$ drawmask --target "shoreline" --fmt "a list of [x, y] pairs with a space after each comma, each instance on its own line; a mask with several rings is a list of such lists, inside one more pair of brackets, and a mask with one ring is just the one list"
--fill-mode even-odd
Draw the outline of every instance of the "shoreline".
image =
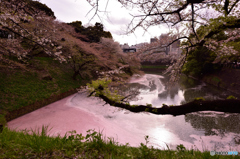
[[69, 96], [75, 94], [73, 93], [77, 93], [77, 91], [76, 89], [72, 89], [68, 91], [57, 95], [53, 95], [46, 99], [39, 101], [37, 101], [33, 104], [23, 107], [20, 108], [16, 110], [12, 111], [6, 113], [5, 118], [7, 122], [8, 122], [24, 115], [32, 112], [45, 106], [55, 102]]
[[[192, 75], [185, 75], [188, 77], [205, 83], [230, 92], [237, 96], [240, 96], [240, 85], [239, 81], [240, 77], [240, 70], [238, 69], [227, 69], [225, 68], [220, 71], [209, 74], [204, 75], [204, 76], [199, 78], [191, 76]], [[146, 71], [150, 72], [154, 71], [155, 72], [161, 73], [166, 69], [161, 68], [157, 68], [157, 66], [162, 66], [164, 65], [153, 64], [149, 64], [145, 66], [153, 66], [153, 68], [141, 68], [142, 71]]]
[[[87, 135], [87, 130], [94, 130], [98, 132], [102, 132], [104, 136], [112, 138], [121, 144], [125, 144], [129, 142], [131, 146], [135, 147], [139, 146], [141, 142], [144, 142], [144, 136], [136, 136], [132, 135], [130, 131], [124, 129], [118, 125], [114, 122], [111, 122], [105, 119], [105, 116], [98, 115], [96, 112], [92, 112], [82, 107], [77, 107], [72, 104], [75, 104], [74, 99], [77, 95], [78, 100], [87, 97], [83, 94], [74, 93], [76, 94], [71, 95], [53, 103], [34, 111], [10, 121], [7, 123], [8, 127], [12, 130], [37, 130], [35, 131], [41, 130], [42, 126], [48, 126], [50, 131], [48, 132], [50, 136], [55, 136], [59, 135], [62, 137], [68, 132], [76, 130], [77, 134]], [[102, 106], [103, 102], [99, 102], [97, 99], [93, 102], [98, 103], [98, 106]], [[118, 136], [119, 132], [125, 135]], [[109, 108], [113, 110], [117, 108], [111, 107]], [[90, 99], [85, 101], [88, 102], [93, 99]]]

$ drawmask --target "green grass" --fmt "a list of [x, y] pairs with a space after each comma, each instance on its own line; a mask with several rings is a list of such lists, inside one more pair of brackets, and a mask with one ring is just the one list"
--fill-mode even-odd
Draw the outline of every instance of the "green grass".
[[[0, 72], [0, 110], [12, 111], [28, 105], [32, 104], [37, 101], [41, 101], [55, 95], [77, 88], [82, 84], [81, 80], [74, 81], [71, 77], [73, 73], [70, 67], [66, 64], [60, 64], [59, 62], [47, 57], [39, 57], [35, 58], [30, 62], [31, 66], [29, 66], [28, 70], [13, 69], [9, 68], [7, 70], [1, 69]], [[45, 80], [41, 77], [46, 74], [52, 76], [52, 80]]]
[[191, 150], [186, 150], [183, 145], [178, 145], [176, 151], [170, 150], [161, 150], [152, 148], [147, 146], [148, 142], [148, 136], [145, 137], [146, 143], [142, 143], [137, 147], [131, 147], [127, 145], [122, 145], [118, 144], [114, 139], [105, 137], [99, 132], [92, 130], [87, 131], [87, 135], [78, 134], [74, 131], [70, 132], [63, 137], [58, 136], [52, 137], [48, 135], [48, 127], [43, 126], [41, 130], [33, 131], [21, 131], [19, 132], [11, 130], [5, 127], [0, 135], [0, 158], [29, 158], [27, 159], [36, 158], [102, 158], [114, 158], [118, 159], [127, 158], [139, 158], [153, 159], [157, 158], [170, 159], [187, 158], [192, 159], [199, 158], [203, 159], [212, 158], [216, 159], [229, 158], [240, 158], [240, 156], [218, 156], [220, 155], [210, 156], [210, 152], [203, 152]]
[[141, 68], [145, 68], [149, 69], [147, 68], [158, 69], [165, 69], [169, 67], [165, 65], [142, 65]]

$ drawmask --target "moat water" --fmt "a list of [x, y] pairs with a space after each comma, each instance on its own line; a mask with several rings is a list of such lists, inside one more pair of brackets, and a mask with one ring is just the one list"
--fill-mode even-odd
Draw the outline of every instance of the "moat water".
[[[86, 134], [87, 129], [94, 129], [101, 132], [108, 137], [111, 137], [121, 144], [129, 143], [132, 146], [139, 146], [141, 142], [145, 143], [144, 137], [149, 135], [149, 141], [148, 146], [152, 146], [156, 148], [165, 149], [175, 149], [177, 145], [182, 144], [188, 149], [196, 149], [202, 151], [206, 150], [227, 151], [240, 151], [240, 114], [226, 113], [207, 111], [187, 114], [175, 117], [171, 115], [156, 115], [144, 112], [142, 113], [134, 113], [107, 105], [101, 100], [94, 97], [87, 98], [87, 93], [78, 93], [65, 99], [35, 111], [12, 121], [8, 123], [9, 127], [13, 129], [31, 129], [46, 125], [52, 127], [51, 134], [56, 135], [58, 134], [63, 135], [68, 131], [75, 130], [80, 133]], [[155, 107], [160, 107], [164, 104], [171, 105], [179, 105], [183, 103], [192, 101], [197, 97], [203, 97], [206, 99], [226, 99], [231, 93], [192, 79], [183, 76], [177, 84], [171, 88], [166, 84], [169, 79], [159, 74], [147, 74], [140, 78], [132, 77], [126, 91], [135, 90], [141, 91], [136, 100], [129, 102], [132, 104], [151, 104]]]

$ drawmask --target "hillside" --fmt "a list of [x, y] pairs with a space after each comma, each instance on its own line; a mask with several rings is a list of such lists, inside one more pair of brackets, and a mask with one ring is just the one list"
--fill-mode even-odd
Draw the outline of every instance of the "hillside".
[[[4, 116], [9, 120], [29, 112], [73, 93], [81, 86], [94, 79], [98, 78], [99, 73], [117, 69], [122, 69], [123, 73], [115, 76], [126, 78], [139, 70], [140, 63], [135, 58], [123, 53], [118, 43], [113, 40], [110, 32], [105, 32], [102, 24], [97, 23], [89, 29], [81, 26], [84, 31], [80, 32], [76, 28], [82, 23], [78, 22], [68, 24], [57, 21], [51, 9], [37, 1], [25, 0], [5, 0], [1, 1], [0, 34], [0, 104], [0, 116]], [[70, 25], [78, 23], [78, 25]]]

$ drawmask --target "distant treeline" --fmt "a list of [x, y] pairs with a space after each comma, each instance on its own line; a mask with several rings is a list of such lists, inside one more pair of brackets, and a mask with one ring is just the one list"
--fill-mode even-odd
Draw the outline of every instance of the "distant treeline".
[[112, 38], [112, 36], [110, 32], [108, 31], [104, 31], [104, 29], [103, 24], [99, 23], [95, 23], [95, 26], [90, 26], [86, 27], [82, 26], [82, 22], [80, 21], [74, 21], [76, 22], [67, 23], [70, 25], [74, 27], [76, 32], [82, 34], [82, 35], [86, 35], [86, 38], [82, 38], [81, 36], [81, 40], [85, 41], [86, 42], [99, 42], [101, 37], [110, 38]]

